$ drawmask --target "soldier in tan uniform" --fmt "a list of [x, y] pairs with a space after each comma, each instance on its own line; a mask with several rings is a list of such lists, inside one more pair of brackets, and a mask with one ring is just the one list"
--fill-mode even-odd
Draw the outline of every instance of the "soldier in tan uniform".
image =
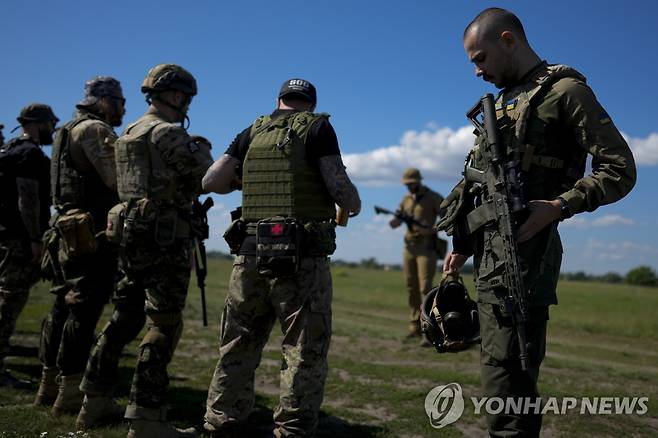
[[35, 401], [36, 406], [53, 404], [53, 414], [78, 412], [84, 395], [78, 389], [94, 337], [94, 331], [104, 305], [109, 300], [114, 286], [117, 266], [117, 252], [106, 240], [104, 233], [108, 210], [118, 202], [114, 153], [114, 143], [117, 136], [112, 128], [121, 125], [125, 102], [119, 82], [112, 77], [97, 77], [85, 83], [85, 97], [77, 106], [77, 111], [73, 119], [60, 128], [54, 141], [51, 166], [51, 186], [52, 200], [57, 212], [53, 225], [46, 237], [53, 287], [50, 292], [56, 296], [53, 305], [42, 326], [40, 356], [43, 366], [42, 379]]
[[58, 120], [48, 105], [42, 104], [31, 104], [22, 109], [18, 119], [23, 131], [19, 137], [12, 139], [0, 149], [0, 261], [0, 343], [0, 386], [25, 387], [25, 383], [12, 376], [4, 367], [4, 359], [9, 349], [9, 340], [14, 330], [17, 318], [26, 304], [30, 289], [40, 277], [38, 263], [43, 250], [41, 238], [48, 225], [50, 214], [49, 175], [50, 161], [41, 149], [42, 145], [52, 144], [52, 133]]
[[[563, 248], [558, 230], [558, 222], [573, 215], [618, 201], [632, 189], [636, 180], [636, 167], [630, 148], [579, 72], [565, 65], [551, 65], [542, 60], [530, 46], [520, 20], [511, 12], [498, 8], [489, 8], [478, 15], [465, 29], [463, 42], [468, 58], [475, 66], [475, 73], [501, 90], [495, 104], [497, 122], [505, 149], [504, 161], [519, 170], [524, 204], [528, 207], [513, 217], [520, 224], [517, 231], [518, 255], [522, 268], [522, 283], [528, 308], [525, 326], [527, 354], [526, 371], [521, 366], [518, 334], [505, 301], [507, 290], [505, 286], [505, 248], [492, 215], [473, 181], [462, 180], [446, 199], [446, 219], [439, 226], [453, 236], [453, 250], [444, 263], [444, 273], [456, 274], [469, 257], [473, 255], [481, 335], [481, 379], [483, 396], [535, 400], [540, 366], [545, 354], [549, 306], [557, 304], [556, 288], [559, 275]], [[542, 419], [540, 414], [531, 411], [525, 414], [505, 413], [487, 416], [490, 437], [539, 437]], [[479, 137], [468, 161], [470, 167], [481, 170], [486, 168], [481, 149], [486, 142]], [[592, 155], [592, 173], [585, 175], [588, 153]]]
[[409, 168], [403, 173], [402, 182], [406, 186], [409, 192], [401, 201], [396, 215], [388, 224], [393, 228], [398, 228], [403, 222], [402, 218], [406, 216], [416, 221], [407, 221], [407, 231], [404, 238], [403, 266], [410, 310], [409, 329], [408, 338], [421, 337], [420, 319], [420, 308], [423, 298], [431, 289], [440, 249], [440, 242], [433, 228], [434, 224], [441, 215], [440, 203], [444, 200], [441, 195], [422, 184], [422, 177], [420, 171], [414, 168]]

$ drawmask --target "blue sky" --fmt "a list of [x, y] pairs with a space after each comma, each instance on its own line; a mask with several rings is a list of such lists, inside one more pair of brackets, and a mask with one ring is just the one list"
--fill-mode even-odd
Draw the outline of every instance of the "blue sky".
[[[472, 141], [464, 114], [479, 96], [493, 88], [475, 76], [461, 45], [462, 28], [481, 10], [492, 5], [506, 7], [520, 15], [533, 48], [546, 60], [570, 64], [585, 74], [600, 100], [638, 154], [639, 178], [637, 187], [624, 201], [578, 217], [561, 227], [565, 249], [563, 271], [622, 272], [644, 263], [658, 269], [658, 210], [654, 196], [658, 178], [658, 128], [655, 121], [658, 89], [655, 85], [658, 2], [599, 1], [592, 3], [567, 1], [537, 2], [347, 1], [227, 2], [197, 1], [179, 2], [167, 1], [152, 2], [128, 1], [4, 2], [0, 8], [0, 47], [4, 56], [0, 76], [0, 123], [5, 123], [7, 137], [20, 107], [35, 100], [51, 104], [60, 118], [66, 120], [82, 95], [84, 80], [96, 75], [111, 75], [121, 80], [127, 100], [126, 123], [136, 119], [146, 107], [138, 88], [148, 68], [160, 62], [181, 63], [198, 78], [199, 92], [192, 105], [190, 131], [210, 138], [215, 158], [221, 155], [235, 134], [273, 107], [279, 85], [289, 77], [304, 77], [318, 86], [318, 110], [331, 113], [348, 169], [362, 194], [364, 211], [340, 232], [337, 257], [354, 260], [371, 256], [387, 262], [400, 262], [402, 230], [388, 231], [382, 218], [373, 217], [372, 205], [396, 206], [404, 192], [398, 176], [408, 164], [422, 168], [427, 184], [445, 195], [458, 177], [464, 150]], [[227, 211], [240, 203], [239, 194], [215, 198], [218, 207], [212, 213], [213, 235], [209, 247], [226, 250], [220, 236], [228, 221]]]

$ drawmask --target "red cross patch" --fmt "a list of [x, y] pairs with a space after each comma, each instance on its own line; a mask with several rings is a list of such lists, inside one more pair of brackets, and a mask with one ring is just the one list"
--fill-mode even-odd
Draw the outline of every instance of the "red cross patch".
[[282, 235], [283, 233], [283, 225], [281, 224], [275, 224], [271, 226], [271, 234], [274, 235]]

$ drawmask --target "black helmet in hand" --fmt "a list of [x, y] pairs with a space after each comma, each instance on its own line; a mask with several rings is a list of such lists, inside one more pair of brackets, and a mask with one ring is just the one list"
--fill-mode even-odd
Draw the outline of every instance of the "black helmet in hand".
[[439, 353], [448, 352], [455, 352], [467, 349], [472, 345], [480, 343], [480, 330], [477, 305], [470, 297], [460, 277], [449, 275], [443, 277], [439, 286], [434, 288], [426, 295], [421, 308], [421, 328], [426, 339], [431, 342]]

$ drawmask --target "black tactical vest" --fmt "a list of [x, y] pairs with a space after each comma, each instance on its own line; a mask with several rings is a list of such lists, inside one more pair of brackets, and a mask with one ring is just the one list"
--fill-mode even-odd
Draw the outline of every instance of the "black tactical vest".
[[49, 181], [50, 161], [40, 148], [27, 139], [23, 138], [15, 138], [6, 143], [0, 150], [0, 239], [28, 239], [28, 234], [18, 208], [18, 196], [16, 178], [27, 178], [36, 180], [39, 184], [40, 218], [40, 227], [42, 232], [47, 228], [50, 215], [50, 190]]

